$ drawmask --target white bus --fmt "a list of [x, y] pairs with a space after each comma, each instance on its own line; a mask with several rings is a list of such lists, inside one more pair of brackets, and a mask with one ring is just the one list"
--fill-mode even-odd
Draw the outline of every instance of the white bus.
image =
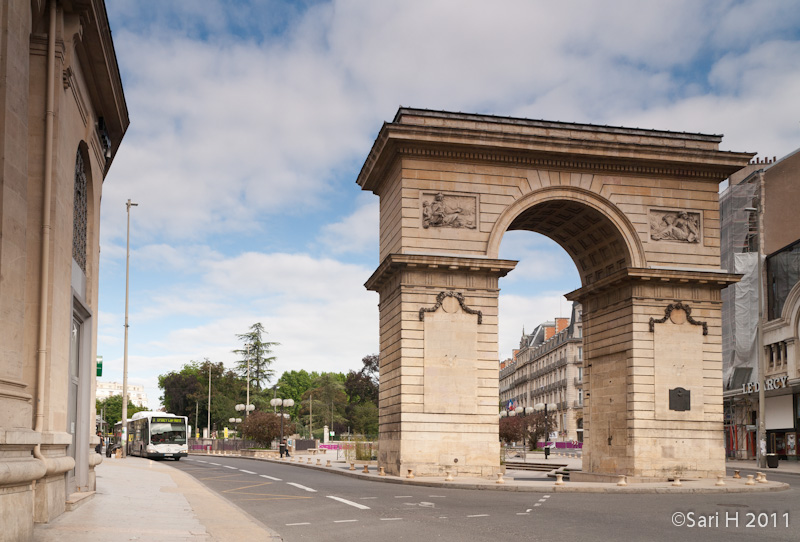
[[176, 461], [188, 455], [188, 447], [187, 443], [188, 427], [187, 417], [161, 412], [143, 411], [134, 414], [128, 424], [128, 454], [149, 458], [172, 458]]

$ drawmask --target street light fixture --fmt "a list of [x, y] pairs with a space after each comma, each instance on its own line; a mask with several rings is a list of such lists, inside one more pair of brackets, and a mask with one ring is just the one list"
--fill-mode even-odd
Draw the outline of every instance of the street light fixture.
[[280, 407], [281, 411], [280, 416], [281, 421], [280, 440], [279, 442], [283, 442], [284, 421], [285, 416], [283, 411], [284, 407], [291, 408], [294, 404], [294, 400], [290, 398], [286, 399], [282, 399], [277, 397], [270, 400], [270, 404], [274, 407]]
[[249, 413], [255, 409], [255, 407], [253, 404], [237, 404], [234, 409], [238, 412], [245, 412], [246, 417]]
[[557, 405], [553, 403], [538, 403], [533, 406], [536, 411], [544, 411], [545, 427], [544, 451], [545, 459], [549, 458], [549, 448], [547, 444], [549, 437], [549, 426], [548, 409], [552, 411], [557, 411]]

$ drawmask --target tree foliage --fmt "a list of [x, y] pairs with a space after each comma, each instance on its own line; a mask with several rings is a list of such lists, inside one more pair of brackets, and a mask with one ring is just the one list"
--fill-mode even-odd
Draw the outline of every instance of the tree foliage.
[[[96, 400], [96, 410], [98, 414], [102, 414], [105, 421], [108, 425], [106, 427], [107, 430], [113, 430], [114, 425], [122, 419], [122, 406], [123, 402], [121, 394], [109, 396], [104, 401]], [[136, 406], [129, 399], [127, 406], [127, 415], [129, 419], [134, 413], [146, 410], [146, 408]]]
[[267, 333], [261, 323], [255, 323], [250, 327], [250, 331], [243, 334], [238, 334], [237, 338], [244, 343], [243, 348], [232, 351], [242, 357], [236, 363], [236, 370], [246, 379], [249, 370], [250, 386], [259, 392], [271, 379], [274, 375], [274, 371], [270, 367], [276, 359], [271, 350], [280, 343], [274, 342], [265, 342], [262, 337]]
[[516, 442], [518, 443], [527, 442], [532, 448], [540, 438], [542, 439], [546, 436], [546, 431], [555, 432], [557, 423], [555, 414], [549, 412], [546, 419], [543, 411], [537, 411], [528, 415], [521, 415], [505, 417], [500, 418], [499, 427], [499, 435], [501, 440], [507, 443]]
[[[270, 412], [253, 412], [240, 424], [240, 430], [243, 436], [248, 439], [253, 440], [263, 447], [269, 447], [272, 441], [280, 437], [281, 431], [281, 418], [280, 414], [274, 414]], [[295, 425], [290, 421], [284, 420], [283, 435], [290, 435], [295, 433]]]
[[379, 398], [378, 393], [379, 389], [378, 372], [378, 356], [374, 354], [362, 357], [362, 369], [358, 371], [351, 370], [347, 375], [345, 382], [345, 389], [350, 403], [361, 404], [368, 402], [372, 402], [377, 406]]

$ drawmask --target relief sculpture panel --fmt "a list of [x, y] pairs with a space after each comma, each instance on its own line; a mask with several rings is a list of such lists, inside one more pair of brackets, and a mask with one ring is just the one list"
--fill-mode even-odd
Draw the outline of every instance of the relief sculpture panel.
[[441, 193], [427, 193], [422, 195], [422, 228], [439, 227], [462, 228], [475, 229], [477, 222], [477, 201], [475, 196], [447, 195]]
[[700, 224], [700, 213], [677, 210], [650, 210], [649, 216], [650, 228], [650, 236], [652, 240], [659, 241], [664, 240], [676, 242], [691, 243], [699, 243], [701, 227]]

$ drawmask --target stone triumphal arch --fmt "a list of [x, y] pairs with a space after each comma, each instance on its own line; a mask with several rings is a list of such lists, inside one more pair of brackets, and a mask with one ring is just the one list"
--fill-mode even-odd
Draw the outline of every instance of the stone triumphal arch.
[[434, 475], [449, 469], [462, 474], [493, 475], [500, 467], [498, 432], [498, 279], [513, 270], [516, 262], [497, 258], [502, 235], [509, 230], [528, 230], [543, 234], [558, 242], [571, 256], [581, 276], [581, 287], [566, 296], [584, 304], [584, 472], [596, 477], [622, 474], [641, 477], [710, 476], [724, 473], [720, 290], [738, 279], [720, 268], [718, 183], [748, 163], [752, 154], [719, 151], [720, 136], [552, 122], [401, 108], [392, 122], [383, 125], [358, 178], [359, 186], [380, 196], [380, 264], [365, 286], [380, 293], [380, 463], [388, 473]]

